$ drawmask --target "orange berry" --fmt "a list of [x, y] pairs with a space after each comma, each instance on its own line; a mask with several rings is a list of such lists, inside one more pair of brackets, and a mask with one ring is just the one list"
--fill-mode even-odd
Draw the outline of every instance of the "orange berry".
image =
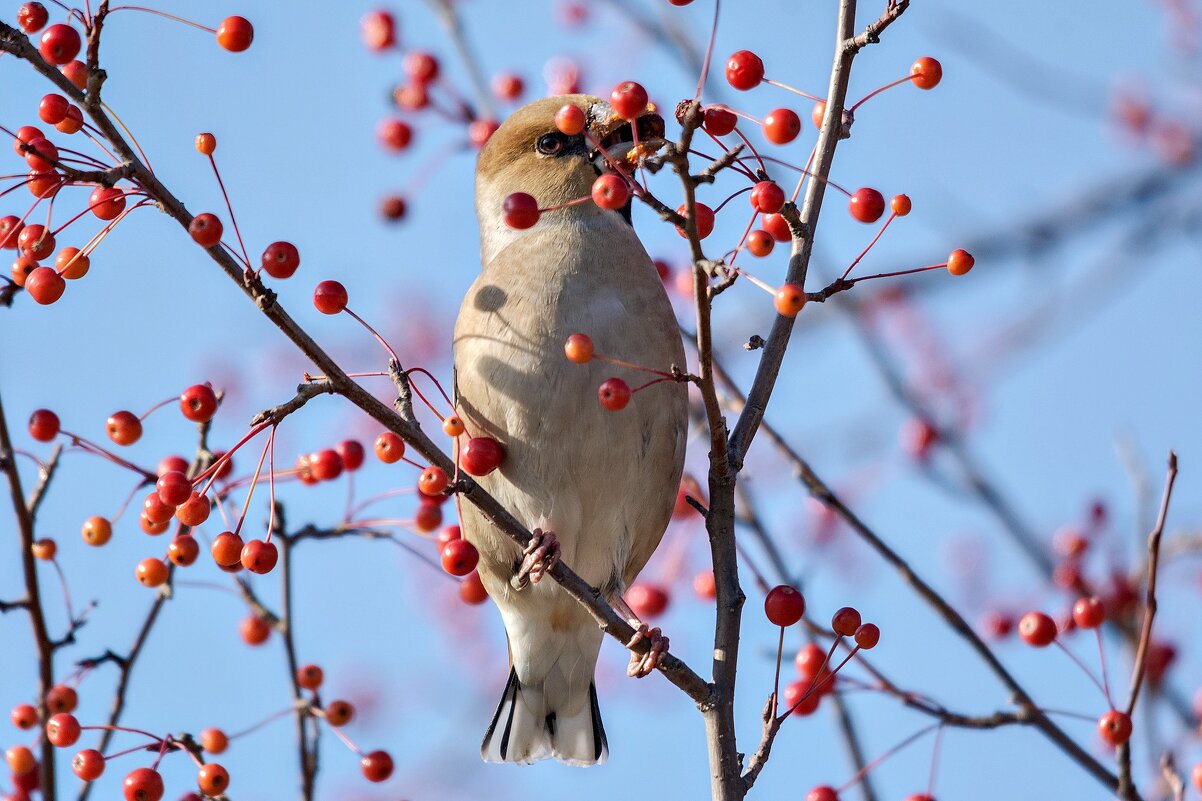
[[244, 619], [240, 625], [239, 630], [240, 635], [244, 642], [250, 645], [259, 645], [265, 642], [269, 638], [271, 631], [271, 627], [269, 623], [256, 615], [251, 615]]
[[327, 704], [325, 708], [326, 719], [331, 725], [340, 727], [349, 723], [354, 716], [355, 710], [352, 704], [344, 700], [334, 700]]
[[892, 213], [899, 217], [905, 216], [909, 214], [912, 208], [912, 203], [910, 198], [904, 194], [899, 194], [892, 197], [890, 204]]
[[582, 333], [574, 333], [568, 337], [564, 347], [567, 358], [575, 364], [585, 364], [592, 360], [594, 353], [594, 346], [590, 337]]
[[966, 251], [962, 249], [957, 249], [950, 254], [948, 258], [947, 267], [948, 272], [955, 276], [960, 276], [965, 274], [971, 270], [975, 263], [975, 259]]
[[912, 83], [920, 89], [929, 90], [938, 85], [942, 77], [942, 68], [940, 62], [931, 57], [922, 57], [915, 61], [911, 67], [910, 71]]
[[217, 142], [215, 136], [211, 133], [205, 132], [197, 135], [195, 141], [195, 147], [197, 151], [206, 156], [211, 155], [215, 150]]
[[206, 728], [200, 732], [200, 741], [202, 749], [206, 752], [212, 754], [220, 754], [226, 751], [228, 747], [228, 737], [220, 728]]
[[787, 317], [795, 317], [802, 309], [806, 301], [806, 296], [802, 287], [794, 284], [784, 284], [777, 292], [775, 298], [775, 308], [780, 315]]
[[50, 561], [55, 558], [57, 551], [57, 547], [54, 539], [41, 539], [34, 542], [31, 547], [31, 551], [35, 558], [45, 561]]
[[444, 431], [448, 436], [455, 437], [462, 435], [465, 431], [465, 426], [461, 418], [457, 415], [451, 415], [443, 420], [442, 426]]
[[136, 568], [136, 575], [139, 582], [145, 586], [150, 587], [160, 586], [166, 582], [169, 571], [167, 566], [161, 559], [150, 557], [141, 561]]
[[216, 763], [209, 763], [202, 766], [198, 772], [198, 787], [204, 796], [222, 796], [229, 784], [229, 775], [225, 768]]
[[324, 674], [322, 668], [314, 664], [307, 664], [298, 668], [296, 676], [297, 684], [304, 689], [315, 690], [319, 688], [323, 682], [324, 678]]

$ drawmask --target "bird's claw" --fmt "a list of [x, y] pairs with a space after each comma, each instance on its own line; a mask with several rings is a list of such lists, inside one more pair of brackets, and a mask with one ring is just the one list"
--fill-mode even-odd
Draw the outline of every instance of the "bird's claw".
[[529, 583], [538, 584], [560, 559], [560, 546], [554, 532], [535, 528], [532, 533], [532, 537], [523, 552], [523, 559], [510, 582], [515, 589], [522, 589]]
[[645, 653], [632, 652], [627, 671], [628, 676], [635, 678], [642, 678], [648, 676], [658, 665], [663, 654], [667, 653], [669, 646], [669, 638], [662, 634], [662, 630], [658, 627], [651, 628], [640, 620], [636, 619], [629, 621], [635, 629], [635, 633], [626, 646], [632, 649], [644, 640], [650, 641], [650, 649]]

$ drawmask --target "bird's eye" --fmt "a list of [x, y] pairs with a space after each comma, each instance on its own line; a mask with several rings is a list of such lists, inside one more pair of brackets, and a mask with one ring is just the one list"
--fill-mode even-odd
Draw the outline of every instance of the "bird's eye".
[[565, 144], [562, 134], [555, 133], [542, 135], [537, 142], [537, 149], [540, 153], [551, 156], [559, 155], [564, 150]]

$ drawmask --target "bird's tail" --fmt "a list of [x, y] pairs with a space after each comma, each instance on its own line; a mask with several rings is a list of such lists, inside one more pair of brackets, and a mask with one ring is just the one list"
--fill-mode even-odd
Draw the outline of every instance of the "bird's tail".
[[551, 757], [573, 766], [588, 766], [605, 762], [608, 754], [607, 743], [598, 705], [595, 686], [590, 680], [587, 699], [568, 699], [575, 702], [555, 706], [545, 684], [522, 684], [515, 668], [511, 670], [502, 698], [482, 743], [481, 754], [485, 761], [527, 764]]

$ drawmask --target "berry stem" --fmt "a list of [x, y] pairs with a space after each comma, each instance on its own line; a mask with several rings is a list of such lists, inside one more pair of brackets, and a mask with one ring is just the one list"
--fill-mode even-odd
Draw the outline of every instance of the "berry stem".
[[454, 413], [454, 403], [436, 377], [431, 374], [427, 369], [419, 367], [413, 367], [405, 371], [406, 377], [411, 373], [417, 372], [426, 376], [435, 386], [439, 391], [443, 398]]
[[65, 430], [59, 432], [65, 437], [71, 440], [72, 444], [95, 455], [100, 456], [118, 465], [141, 475], [146, 483], [152, 483], [157, 480], [157, 476], [153, 473], [137, 466], [96, 444], [82, 437]]
[[863, 250], [851, 263], [839, 280], [845, 280], [850, 273], [854, 268], [877, 242], [891, 223], [896, 217], [896, 213], [891, 213], [869, 244]]
[[751, 186], [748, 186], [733, 193], [726, 198], [716, 207], [713, 210], [716, 215], [722, 208], [735, 198], [745, 193], [750, 192], [755, 188]]
[[139, 417], [139, 421], [145, 421], [150, 414], [178, 399], [177, 396], [171, 396], [153, 405]]
[[594, 352], [593, 358], [601, 361], [639, 371], [648, 373], [662, 377], [662, 379], [671, 379], [675, 377], [671, 373], [652, 368], [641, 366], [627, 361], [605, 356]]
[[243, 257], [248, 269], [251, 269], [250, 259], [241, 234], [230, 199], [215, 161], [215, 157], [210, 153], [208, 157], [223, 197], [226, 206], [230, 216], [231, 224], [234, 229]]
[[252, 479], [250, 483], [241, 513], [236, 526], [233, 532], [235, 536], [238, 536], [248, 513], [249, 505], [260, 477], [262, 467], [265, 461], [274, 438], [275, 426], [273, 425], [263, 449], [261, 456]]
[[1098, 649], [1104, 693], [1108, 704], [1110, 708], [1115, 708], [1110, 691], [1108, 673], [1107, 661], [1101, 635], [1101, 628], [1099, 627], [1094, 629]]
[[762, 83], [777, 87], [816, 102], [824, 102], [825, 98], [820, 97], [798, 89], [784, 83], [766, 78], [762, 78]]
[[947, 262], [911, 269], [886, 273], [882, 273], [859, 277], [855, 279], [851, 279], [846, 283], [853, 285], [862, 281], [884, 278], [902, 276], [938, 269], [945, 269], [947, 266]]
[[1063, 644], [1059, 638], [1053, 641], [1059, 648], [1064, 653], [1084, 672], [1109, 702], [1109, 694], [1106, 687], [1088, 668], [1084, 663]]
[[778, 648], [776, 658], [773, 692], [771, 698], [771, 709], [770, 713], [771, 717], [775, 718], [777, 714], [779, 694], [779, 686], [785, 629], [785, 626], [779, 626]]
[[901, 84], [912, 81], [912, 76], [908, 74], [906, 76], [886, 84], [869, 93], [851, 106], [847, 111], [853, 114], [860, 106], [873, 97], [891, 88]]
[[291, 706], [274, 713], [244, 729], [238, 731], [227, 735], [227, 741], [232, 741], [255, 732], [275, 721], [281, 718], [292, 715], [297, 711], [296, 707]]
[[403, 487], [394, 489], [374, 495], [354, 506], [348, 509], [344, 517], [343, 526], [347, 525], [354, 514], [360, 513], [373, 504], [392, 497], [416, 493], [416, 489], [412, 487]]
[[265, 542], [270, 542], [274, 529], [276, 514], [275, 485], [274, 450], [274, 440], [278, 425], [273, 425], [268, 439], [269, 473], [268, 479], [269, 485], [269, 518], [267, 532], [265, 538]]
[[391, 357], [392, 361], [399, 363], [399, 359], [392, 347], [388, 344], [378, 332], [362, 318], [348, 307], [344, 307], [343, 311], [357, 321], [384, 347]]
[[700, 100], [712, 62], [715, 47], [721, 0], [715, 0], [713, 17], [710, 34], [705, 55], [703, 60], [698, 82], [693, 99], [695, 103]]
[[[115, 111], [102, 100], [100, 104], [104, 111], [114, 119], [131, 141], [139, 154], [148, 171], [153, 175], [154, 171], [150, 162], [137, 139]], [[216, 34], [215, 29], [210, 32]]]
[[187, 19], [159, 10], [141, 6], [126, 5], [112, 7], [109, 11], [109, 14], [119, 10], [128, 10], [139, 11], [160, 16], [166, 18], [194, 27], [212, 34], [216, 35], [217, 30]]
[[64, 600], [64, 605], [67, 617], [69, 629], [73, 629], [76, 625], [76, 618], [73, 611], [73, 607], [69, 590], [65, 574], [61, 566], [56, 558], [51, 561], [58, 577]]
[[838, 793], [842, 793], [859, 783], [867, 776], [870, 771], [878, 767], [887, 760], [932, 731], [942, 728], [943, 724], [941, 721], [922, 728], [907, 737], [865, 765], [846, 783], [837, 788]]

